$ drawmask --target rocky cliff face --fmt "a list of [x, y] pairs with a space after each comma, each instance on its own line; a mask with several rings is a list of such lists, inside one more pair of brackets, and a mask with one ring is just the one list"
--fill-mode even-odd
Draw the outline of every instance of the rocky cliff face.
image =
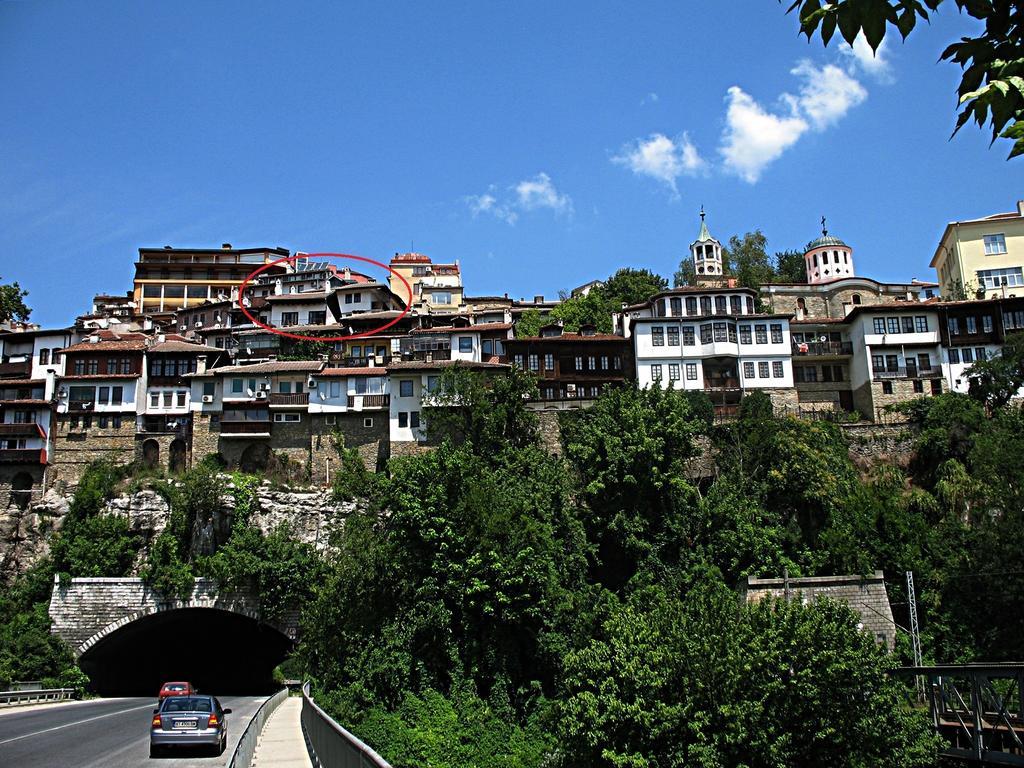
[[[334, 503], [328, 490], [274, 490], [267, 480], [257, 490], [258, 510], [252, 515], [252, 522], [266, 534], [286, 522], [298, 539], [321, 550], [327, 550], [329, 535], [357, 506], [353, 503]], [[49, 554], [51, 537], [59, 530], [68, 511], [71, 498], [51, 490], [40, 500], [22, 509], [13, 504], [0, 512], [0, 583], [10, 581]], [[161, 495], [151, 489], [117, 497], [107, 502], [104, 513], [126, 517], [133, 533], [137, 534], [143, 544], [139, 560], [151, 542], [165, 529], [170, 515], [170, 506]], [[234, 511], [234, 497], [226, 492], [222, 509], [207, 526], [195, 532], [193, 546], [196, 552], [212, 551], [213, 543], [226, 540], [230, 533]], [[225, 476], [225, 488], [230, 490], [230, 479]]]

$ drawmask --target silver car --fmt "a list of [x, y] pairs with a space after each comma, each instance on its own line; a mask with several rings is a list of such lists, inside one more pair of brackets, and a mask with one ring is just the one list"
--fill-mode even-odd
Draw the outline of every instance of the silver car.
[[190, 695], [186, 696], [171, 696], [163, 699], [153, 713], [150, 735], [150, 757], [157, 757], [166, 747], [181, 746], [205, 746], [218, 755], [225, 750], [227, 738], [226, 716], [233, 710], [223, 708], [215, 697], [207, 695]]

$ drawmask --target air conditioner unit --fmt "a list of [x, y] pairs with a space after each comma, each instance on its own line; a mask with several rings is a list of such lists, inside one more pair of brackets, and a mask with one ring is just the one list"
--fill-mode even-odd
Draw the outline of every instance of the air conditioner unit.
[[203, 395], [202, 398], [202, 402], [205, 403], [213, 403], [214, 399], [214, 395]]
[[307, 381], [307, 389], [313, 389], [317, 387], [317, 382], [314, 377], [310, 376]]
[[181, 323], [179, 327], [180, 330], [183, 331], [187, 330], [188, 326], [187, 327], [187, 323]]
[[268, 395], [267, 391], [263, 390], [256, 391], [255, 398], [258, 400], [263, 400], [267, 399]]
[[202, 328], [204, 323], [200, 320], [196, 320], [194, 324], [196, 328]]

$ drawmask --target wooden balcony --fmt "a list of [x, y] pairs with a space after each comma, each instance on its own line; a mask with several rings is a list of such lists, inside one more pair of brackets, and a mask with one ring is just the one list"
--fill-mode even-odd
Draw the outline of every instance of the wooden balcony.
[[348, 395], [348, 408], [364, 410], [376, 408], [385, 408], [389, 406], [389, 394], [368, 394], [364, 395]]
[[852, 346], [852, 342], [810, 342], [808, 343], [793, 343], [792, 348], [792, 355], [797, 356], [849, 356], [853, 354]]
[[225, 436], [254, 436], [252, 437], [264, 436], [269, 437], [272, 422], [268, 421], [221, 421], [221, 434]]
[[914, 367], [900, 367], [881, 370], [875, 370], [873, 373], [874, 380], [911, 379], [934, 379], [942, 377], [942, 373], [941, 368], [937, 367], [925, 369], [921, 369]]
[[45, 433], [38, 424], [33, 422], [29, 423], [0, 423], [0, 436], [8, 436], [37, 437], [45, 439]]
[[36, 449], [0, 449], [0, 464], [45, 464], [46, 460], [45, 449], [34, 448]]
[[271, 393], [269, 396], [269, 405], [272, 407], [304, 407], [308, 405], [309, 397], [308, 392], [287, 394], [281, 393]]
[[29, 361], [17, 362], [0, 363], [0, 378], [26, 378], [31, 374], [32, 363]]

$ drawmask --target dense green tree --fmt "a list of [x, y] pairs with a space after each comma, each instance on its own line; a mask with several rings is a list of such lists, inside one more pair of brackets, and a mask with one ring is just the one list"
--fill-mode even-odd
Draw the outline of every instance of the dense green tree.
[[621, 304], [633, 305], [647, 301], [650, 297], [668, 288], [668, 281], [663, 277], [646, 269], [621, 268], [595, 289], [616, 306], [615, 311], [620, 311]]
[[975, 362], [966, 372], [969, 383], [969, 395], [982, 402], [992, 409], [999, 409], [1006, 405], [1024, 386], [1024, 331], [1007, 335], [1001, 352], [988, 359]]
[[696, 285], [696, 275], [695, 266], [692, 257], [687, 255], [680, 261], [678, 269], [674, 274], [673, 283], [674, 287], [683, 287]]
[[727, 273], [735, 276], [740, 285], [757, 290], [765, 283], [771, 282], [775, 276], [767, 251], [767, 239], [760, 230], [747, 233], [741, 237], [734, 235], [723, 249], [723, 260]]
[[20, 284], [16, 281], [9, 284], [0, 284], [0, 322], [17, 321], [27, 321], [32, 312], [25, 302], [28, 292], [20, 288]]
[[[961, 110], [954, 133], [972, 119], [979, 127], [989, 124], [993, 142], [1000, 137], [1013, 141], [1009, 158], [1024, 153], [1024, 8], [1020, 3], [1007, 0], [952, 0], [945, 3], [981, 22], [980, 33], [974, 37], [966, 36], [948, 46], [940, 58], [960, 65], [963, 71], [958, 93]], [[873, 50], [877, 50], [892, 25], [904, 39], [914, 30], [918, 19], [928, 20], [929, 14], [942, 6], [945, 0], [840, 0], [824, 3], [819, 0], [793, 0], [789, 12], [799, 9], [800, 30], [810, 38], [818, 33], [826, 46], [837, 30], [850, 46], [861, 33]]]
[[773, 278], [775, 282], [806, 284], [806, 266], [803, 252], [796, 250], [787, 250], [774, 253], [775, 274]]
[[542, 326], [549, 322], [550, 318], [538, 309], [529, 309], [521, 313], [515, 324], [514, 334], [516, 338], [520, 338], [537, 337]]

